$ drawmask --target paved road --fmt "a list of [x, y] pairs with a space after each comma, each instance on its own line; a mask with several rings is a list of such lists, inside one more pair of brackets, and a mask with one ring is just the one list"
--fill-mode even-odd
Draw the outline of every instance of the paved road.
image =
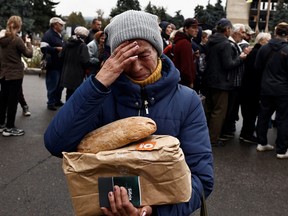
[[[19, 108], [16, 119], [16, 126], [25, 129], [26, 133], [23, 137], [0, 137], [0, 216], [73, 216], [73, 211], [66, 183], [66, 180], [61, 167], [61, 159], [53, 157], [48, 153], [44, 147], [43, 140], [43, 134], [48, 124], [53, 117], [55, 113], [46, 109], [46, 102], [45, 79], [36, 75], [26, 75], [24, 79], [24, 93], [32, 113], [31, 117], [23, 117]], [[274, 152], [262, 153], [256, 153], [256, 146], [239, 142], [237, 133], [235, 139], [228, 142], [226, 146], [213, 149], [215, 165], [215, 189], [207, 201], [209, 214], [211, 216], [266, 216], [287, 215], [288, 209], [288, 186], [287, 182], [288, 176], [288, 160], [277, 160]], [[275, 129], [269, 130], [269, 140], [274, 144], [275, 134]], [[239, 131], [240, 125], [236, 125]], [[194, 215], [199, 215], [197, 211]]]

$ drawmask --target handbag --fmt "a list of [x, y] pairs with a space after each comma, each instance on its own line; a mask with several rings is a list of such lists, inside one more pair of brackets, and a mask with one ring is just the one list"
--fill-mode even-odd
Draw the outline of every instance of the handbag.
[[51, 65], [52, 60], [51, 59], [51, 55], [47, 53], [43, 55], [41, 60], [40, 62], [40, 66], [41, 70], [46, 70], [48, 65]]

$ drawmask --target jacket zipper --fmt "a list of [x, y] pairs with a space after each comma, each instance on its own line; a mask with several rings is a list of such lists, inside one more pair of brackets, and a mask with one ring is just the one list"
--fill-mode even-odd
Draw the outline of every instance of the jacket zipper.
[[142, 112], [141, 113], [142, 109], [145, 113], [142, 113], [148, 115], [149, 113], [148, 105], [149, 103], [147, 97], [147, 95], [144, 89], [145, 88], [141, 88], [141, 94], [142, 106], [139, 110], [138, 114], [139, 114], [140, 117]]
[[146, 100], [144, 100], [144, 106], [146, 114], [147, 116], [149, 114], [148, 105], [148, 101]]

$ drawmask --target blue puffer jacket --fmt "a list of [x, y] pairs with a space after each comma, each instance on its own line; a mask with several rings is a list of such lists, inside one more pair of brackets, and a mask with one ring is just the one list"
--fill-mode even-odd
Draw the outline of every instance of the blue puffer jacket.
[[[75, 151], [76, 147], [85, 134], [95, 129], [118, 119], [138, 115], [150, 117], [157, 123], [157, 130], [155, 134], [165, 134], [177, 137], [180, 141], [182, 149], [185, 155], [186, 162], [190, 168], [192, 175], [192, 195], [189, 202], [172, 205], [165, 205], [156, 207], [158, 216], [187, 216], [200, 207], [203, 188], [206, 198], [211, 193], [213, 186], [213, 160], [207, 125], [201, 102], [197, 94], [192, 90], [184, 86], [178, 84], [180, 75], [178, 71], [169, 58], [163, 55], [161, 58], [163, 62], [162, 73], [162, 78], [156, 82], [141, 89], [139, 85], [133, 83], [123, 74], [112, 84], [110, 90], [104, 91], [96, 87], [94, 78], [90, 77], [81, 85], [67, 102], [60, 110], [50, 124], [44, 136], [46, 148], [55, 156], [61, 156], [61, 151]], [[148, 102], [148, 107], [144, 107], [144, 101]]]

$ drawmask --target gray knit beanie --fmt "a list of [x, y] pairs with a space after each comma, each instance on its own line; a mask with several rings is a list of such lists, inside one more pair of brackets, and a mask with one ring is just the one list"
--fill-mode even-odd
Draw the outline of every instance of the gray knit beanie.
[[163, 44], [158, 24], [158, 20], [157, 16], [143, 11], [128, 10], [128, 11], [122, 13], [112, 18], [111, 22], [110, 22], [103, 31], [108, 34], [107, 41], [111, 49], [111, 53], [122, 43], [125, 41], [135, 39], [143, 39], [151, 43], [157, 51], [159, 57], [163, 51]]

